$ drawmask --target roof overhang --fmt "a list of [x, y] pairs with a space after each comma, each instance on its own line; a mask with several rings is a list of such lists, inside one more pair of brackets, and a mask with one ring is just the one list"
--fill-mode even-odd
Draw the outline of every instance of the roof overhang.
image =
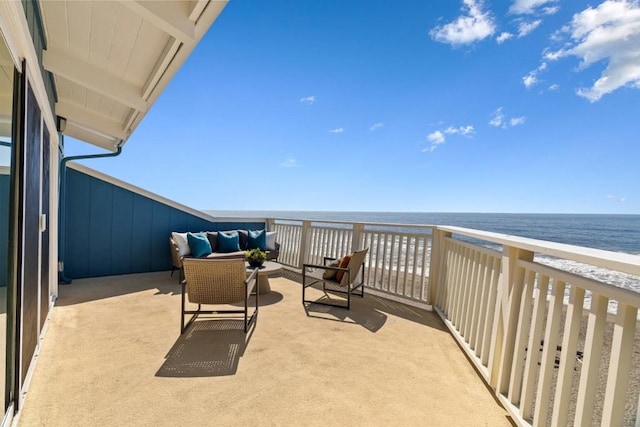
[[71, 0], [41, 1], [40, 5], [47, 39], [47, 47], [43, 54], [43, 67], [54, 75], [58, 98], [55, 107], [55, 114], [63, 119], [60, 127], [63, 134], [113, 151], [118, 146], [124, 144], [156, 100], [226, 5], [227, 0], [167, 0], [77, 1]]

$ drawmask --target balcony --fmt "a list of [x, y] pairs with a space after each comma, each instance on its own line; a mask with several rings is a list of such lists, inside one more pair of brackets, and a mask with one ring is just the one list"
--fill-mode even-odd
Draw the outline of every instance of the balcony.
[[[271, 279], [272, 293], [262, 298], [257, 326], [246, 338], [235, 321], [203, 321], [179, 336], [180, 286], [164, 272], [80, 280], [61, 288], [20, 419], [22, 425], [59, 424], [66, 425], [109, 424], [149, 425], [184, 424], [210, 419], [221, 425], [257, 424], [456, 425], [631, 425], [637, 417], [640, 356], [639, 332], [636, 327], [640, 293], [614, 286], [596, 274], [579, 274], [558, 265], [587, 265], [590, 272], [608, 271], [630, 283], [639, 283], [640, 257], [455, 227], [268, 219], [269, 228], [277, 231], [282, 246], [280, 262], [289, 267], [280, 277]], [[336, 256], [365, 245], [370, 248], [365, 264], [366, 298], [352, 300], [352, 310], [302, 305], [299, 269], [303, 262], [318, 263], [323, 255]]]
[[303, 424], [308, 425], [510, 425], [506, 411], [496, 402], [437, 314], [370, 295], [356, 300], [351, 311], [318, 306], [305, 311], [301, 303], [301, 288], [296, 274], [289, 272], [271, 279], [272, 292], [262, 298], [256, 328], [245, 337], [240, 321], [198, 321], [181, 337], [179, 333], [180, 287], [166, 272], [78, 280], [62, 288], [52, 315], [18, 425], [271, 425]]

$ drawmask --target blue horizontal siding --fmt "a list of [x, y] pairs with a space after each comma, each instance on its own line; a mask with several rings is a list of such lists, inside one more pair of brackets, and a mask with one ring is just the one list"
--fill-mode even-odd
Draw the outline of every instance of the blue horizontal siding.
[[144, 196], [73, 169], [67, 169], [67, 216], [65, 264], [65, 275], [72, 279], [170, 270], [172, 265], [168, 242], [171, 231], [182, 232], [214, 231], [234, 229], [261, 229], [265, 227], [264, 222], [211, 222]]

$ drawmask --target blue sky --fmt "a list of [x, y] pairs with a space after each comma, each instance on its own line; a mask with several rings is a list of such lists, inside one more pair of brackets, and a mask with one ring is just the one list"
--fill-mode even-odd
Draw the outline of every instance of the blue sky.
[[[417, 0], [250, 1], [232, 0], [130, 138], [120, 157], [82, 162], [88, 166], [194, 208], [217, 210], [326, 210], [462, 212], [640, 213], [640, 4], [637, 0], [593, 2], [536, 0], [492, 1]], [[67, 155], [95, 152], [95, 148], [66, 138]]]

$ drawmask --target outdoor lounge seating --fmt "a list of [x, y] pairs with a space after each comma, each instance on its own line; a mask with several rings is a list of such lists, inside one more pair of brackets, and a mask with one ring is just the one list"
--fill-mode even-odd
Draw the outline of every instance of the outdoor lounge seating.
[[[187, 258], [183, 260], [184, 274], [185, 278], [182, 282], [181, 315], [181, 334], [202, 314], [225, 314], [244, 313], [244, 332], [247, 332], [251, 323], [255, 322], [258, 313], [259, 297], [257, 290], [258, 282], [258, 269], [253, 270], [248, 278], [244, 260], [239, 259], [229, 260], [219, 260]], [[202, 310], [202, 305], [218, 305], [244, 303], [243, 309], [207, 310]], [[251, 292], [255, 292], [255, 309], [251, 315], [248, 314], [248, 303]], [[198, 304], [197, 310], [187, 310], [185, 300], [188, 296], [188, 302]], [[193, 315], [185, 325], [185, 315]]]
[[[245, 259], [245, 250], [252, 249], [249, 237], [249, 231], [245, 230], [229, 230], [221, 233], [229, 234], [235, 232], [238, 234], [238, 246], [232, 250], [224, 250], [219, 243], [218, 234], [221, 232], [203, 232], [210, 244], [211, 252], [198, 258], [215, 259]], [[169, 241], [172, 260], [172, 265], [171, 276], [173, 276], [174, 271], [178, 270], [180, 274], [178, 278], [179, 283], [182, 279], [182, 269], [183, 265], [182, 260], [185, 258], [193, 258], [194, 256], [188, 244], [187, 233], [182, 233], [172, 232]], [[265, 232], [267, 260], [273, 260], [277, 261], [279, 254], [280, 244], [275, 241], [276, 232]]]
[[[368, 247], [352, 254], [340, 259], [324, 257], [324, 265], [310, 264], [303, 264], [302, 277], [303, 275], [302, 300], [303, 303], [314, 303], [323, 305], [334, 306], [350, 309], [351, 294], [364, 297], [364, 260], [368, 251]], [[331, 303], [329, 298], [325, 298], [318, 300], [308, 300], [305, 298], [306, 292], [306, 288], [322, 282], [322, 289], [327, 297], [326, 291], [346, 294], [347, 301], [346, 306], [338, 304]], [[310, 272], [306, 271], [313, 268], [316, 271]], [[355, 292], [359, 287], [360, 293]], [[327, 264], [328, 260], [334, 262]], [[356, 281], [360, 276], [360, 282]]]

